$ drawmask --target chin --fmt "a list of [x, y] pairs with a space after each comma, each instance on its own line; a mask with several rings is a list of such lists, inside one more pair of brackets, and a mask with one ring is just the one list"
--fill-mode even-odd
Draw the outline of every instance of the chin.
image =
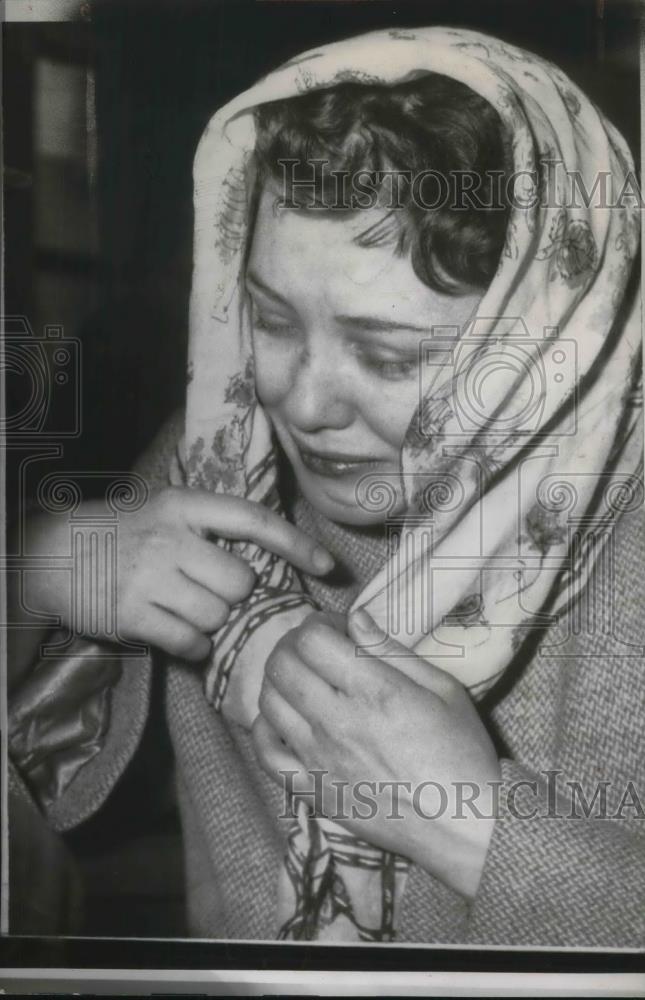
[[326, 501], [318, 502], [316, 498], [308, 497], [310, 503], [322, 514], [332, 522], [348, 526], [359, 527], [374, 527], [385, 523], [387, 517], [382, 513], [371, 513], [357, 507], [352, 508]]
[[347, 497], [342, 496], [343, 491], [329, 487], [324, 483], [317, 483], [307, 477], [306, 482], [299, 478], [299, 486], [302, 493], [314, 509], [332, 522], [355, 527], [372, 527], [384, 524], [389, 517], [397, 511], [385, 510], [370, 511], [365, 509], [357, 503], [353, 485], [347, 489]]

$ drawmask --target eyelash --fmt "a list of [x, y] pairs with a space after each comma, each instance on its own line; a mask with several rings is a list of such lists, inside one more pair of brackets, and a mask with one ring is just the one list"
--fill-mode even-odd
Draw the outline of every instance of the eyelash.
[[258, 315], [253, 318], [253, 325], [254, 329], [269, 333], [269, 334], [277, 336], [283, 335], [287, 331], [293, 330], [293, 328], [287, 324], [273, 324], [261, 316]]
[[397, 362], [393, 361], [368, 360], [363, 363], [381, 377], [389, 381], [404, 380], [409, 378], [416, 373], [418, 365], [416, 360], [409, 360]]
[[[363, 357], [360, 362], [368, 369], [387, 381], [402, 381], [411, 377], [418, 370], [418, 358], [401, 361], [381, 360]], [[252, 320], [254, 329], [276, 337], [283, 337], [295, 328], [287, 324], [273, 323], [260, 315], [256, 315]]]

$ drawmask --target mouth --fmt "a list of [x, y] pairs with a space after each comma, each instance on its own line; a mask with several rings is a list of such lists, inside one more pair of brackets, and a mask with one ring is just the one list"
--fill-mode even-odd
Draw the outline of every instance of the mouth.
[[298, 446], [299, 454], [303, 465], [310, 471], [318, 475], [335, 478], [340, 478], [362, 472], [378, 464], [379, 460], [372, 456], [365, 457], [334, 452], [315, 452]]

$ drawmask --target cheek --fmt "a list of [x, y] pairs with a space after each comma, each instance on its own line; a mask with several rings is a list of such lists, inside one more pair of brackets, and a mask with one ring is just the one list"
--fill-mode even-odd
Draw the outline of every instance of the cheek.
[[256, 394], [261, 404], [266, 407], [275, 407], [283, 400], [288, 393], [291, 379], [290, 373], [292, 360], [287, 349], [263, 344], [261, 338], [257, 338], [254, 342], [255, 380]]
[[398, 452], [402, 444], [419, 401], [419, 392], [418, 378], [389, 383], [383, 380], [370, 379], [358, 388], [360, 411], [365, 422], [379, 439]]

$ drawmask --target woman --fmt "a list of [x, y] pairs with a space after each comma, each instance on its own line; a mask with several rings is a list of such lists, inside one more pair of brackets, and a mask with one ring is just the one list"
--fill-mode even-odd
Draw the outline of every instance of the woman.
[[[604, 574], [609, 552], [620, 570], [636, 573], [640, 556], [634, 546], [642, 458], [638, 314], [628, 284], [638, 246], [638, 211], [619, 199], [612, 211], [571, 197], [571, 177], [588, 193], [604, 171], [616, 200], [630, 173], [631, 157], [621, 137], [559, 69], [495, 39], [449, 28], [368, 34], [294, 59], [217, 113], [205, 131], [195, 159], [195, 234], [188, 394], [183, 440], [169, 470], [173, 488], [121, 524], [120, 636], [151, 642], [167, 654], [167, 714], [176, 755], [191, 929], [202, 937], [626, 946], [644, 942], [643, 836], [633, 795], [642, 781], [642, 701], [637, 680], [638, 617], [626, 600], [618, 641], [611, 626], [592, 637], [579, 628], [579, 603], [588, 583], [620, 600], [627, 585]], [[93, 704], [76, 759], [67, 740], [39, 755], [35, 724], [45, 688], [35, 673], [15, 695], [13, 760], [59, 830], [94, 812], [128, 762], [144, 719], [150, 666], [124, 659], [107, 706], [106, 679], [86, 670], [98, 647], [85, 647], [84, 700]], [[588, 806], [602, 783], [611, 819], [571, 814], [571, 796]], [[163, 464], [169, 449], [159, 445], [140, 470]], [[343, 789], [356, 799], [339, 809]]]

